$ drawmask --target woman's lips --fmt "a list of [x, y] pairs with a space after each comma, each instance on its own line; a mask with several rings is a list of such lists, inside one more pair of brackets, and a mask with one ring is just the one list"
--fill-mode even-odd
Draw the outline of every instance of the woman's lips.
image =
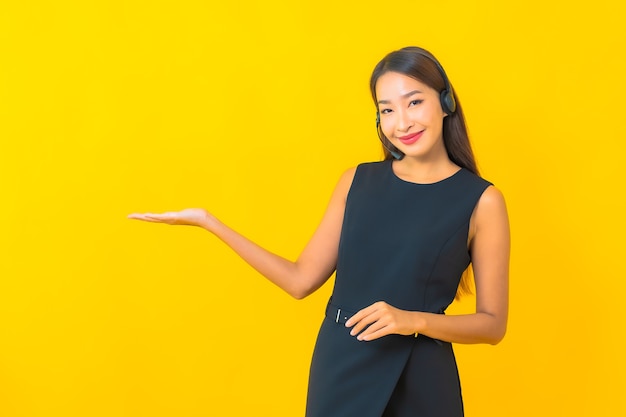
[[398, 138], [403, 144], [408, 145], [415, 143], [422, 135], [424, 131], [423, 129], [422, 131], [404, 136]]

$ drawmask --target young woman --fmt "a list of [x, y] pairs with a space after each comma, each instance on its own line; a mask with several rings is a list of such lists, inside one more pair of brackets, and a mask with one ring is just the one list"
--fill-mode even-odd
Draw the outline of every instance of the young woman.
[[[498, 343], [505, 334], [508, 304], [509, 225], [503, 196], [495, 187], [478, 176], [459, 101], [438, 61], [423, 48], [409, 47], [388, 54], [373, 70], [370, 86], [377, 112], [377, 130], [385, 152], [385, 161], [362, 164], [345, 172], [340, 178], [321, 223], [297, 260], [293, 262], [271, 253], [234, 231], [203, 209], [191, 209], [160, 214], [131, 214], [130, 218], [159, 223], [199, 226], [214, 234], [263, 275], [294, 297], [303, 298], [315, 291], [336, 271], [335, 284], [318, 337], [311, 365], [307, 406], [307, 417], [402, 417], [406, 416], [455, 417], [464, 415], [460, 385], [451, 343]], [[448, 316], [443, 313], [458, 293], [469, 288], [466, 270], [471, 262], [476, 290], [476, 310], [473, 314]]]

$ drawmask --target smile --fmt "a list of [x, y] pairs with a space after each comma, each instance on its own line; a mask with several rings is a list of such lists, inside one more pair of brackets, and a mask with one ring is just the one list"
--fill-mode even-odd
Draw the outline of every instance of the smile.
[[412, 144], [418, 141], [419, 139], [422, 135], [424, 131], [423, 129], [422, 131], [404, 136], [398, 137], [398, 141], [399, 139], [403, 144], [408, 145]]

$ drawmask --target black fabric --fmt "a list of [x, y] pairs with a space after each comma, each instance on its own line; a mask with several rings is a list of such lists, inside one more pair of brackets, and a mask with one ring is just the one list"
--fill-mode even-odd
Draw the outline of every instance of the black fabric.
[[[340, 241], [337, 269], [331, 304], [344, 311], [355, 312], [378, 301], [384, 301], [400, 309], [438, 313], [442, 313], [454, 299], [461, 275], [470, 262], [467, 244], [470, 217], [478, 200], [490, 183], [463, 169], [442, 181], [432, 184], [419, 184], [403, 181], [394, 174], [391, 161], [361, 164], [357, 169], [347, 200]], [[370, 342], [361, 342], [349, 335], [344, 316], [338, 321], [329, 315], [322, 323], [312, 360], [307, 401], [307, 417], [439, 417], [463, 417], [463, 408], [458, 373], [451, 344], [424, 337], [390, 335]]]

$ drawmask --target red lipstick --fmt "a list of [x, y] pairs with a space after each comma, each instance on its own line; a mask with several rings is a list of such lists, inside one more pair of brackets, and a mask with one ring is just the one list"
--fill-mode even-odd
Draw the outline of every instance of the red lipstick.
[[403, 144], [408, 145], [412, 144], [418, 141], [419, 139], [422, 135], [424, 131], [423, 129], [422, 131], [404, 136], [398, 137], [398, 141], [399, 139]]

